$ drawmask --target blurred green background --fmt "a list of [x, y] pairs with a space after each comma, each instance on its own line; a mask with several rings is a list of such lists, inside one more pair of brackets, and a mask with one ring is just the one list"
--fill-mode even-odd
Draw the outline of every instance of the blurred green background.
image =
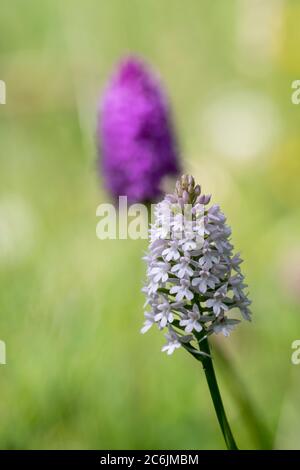
[[[0, 448], [49, 448], [202, 449], [225, 448], [201, 369], [182, 349], [170, 358], [159, 351], [165, 339], [155, 330], [143, 336], [138, 333], [143, 321], [143, 297], [140, 291], [145, 270], [141, 257], [147, 241], [101, 241], [96, 238], [96, 206], [108, 199], [98, 175], [95, 131], [97, 99], [117, 60], [129, 51], [142, 55], [160, 74], [170, 96], [186, 171], [192, 172], [205, 191], [213, 193], [213, 201], [220, 203], [233, 229], [233, 242], [241, 253], [253, 303], [253, 323], [241, 324], [229, 339], [221, 339], [271, 434], [274, 448], [300, 448], [300, 426], [299, 403], [300, 366], [291, 365], [292, 341], [300, 338], [300, 241], [299, 237], [300, 171], [300, 106], [291, 104], [291, 82], [300, 78], [300, 6], [297, 0], [217, 0], [164, 0], [88, 0], [81, 2], [74, 0], [2, 0], [0, 20], [0, 78], [7, 83], [7, 105], [0, 105], [0, 338], [7, 343], [7, 365], [0, 365]], [[216, 357], [217, 372], [233, 431], [240, 448], [258, 448], [250, 432], [225, 380], [221, 365]]]

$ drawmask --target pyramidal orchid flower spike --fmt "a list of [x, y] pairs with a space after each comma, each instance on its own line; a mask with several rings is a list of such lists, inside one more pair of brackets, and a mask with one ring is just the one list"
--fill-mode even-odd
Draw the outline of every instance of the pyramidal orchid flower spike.
[[163, 348], [169, 355], [176, 349], [172, 345], [179, 346], [186, 342], [186, 335], [196, 336], [200, 333], [207, 335], [223, 333], [227, 337], [240, 320], [231, 316], [232, 312], [239, 311], [243, 319], [250, 320], [249, 300], [245, 291], [246, 286], [240, 267], [242, 261], [238, 254], [233, 254], [233, 246], [230, 241], [231, 230], [226, 223], [226, 218], [217, 205], [209, 205], [210, 196], [202, 195], [200, 187], [195, 185], [192, 177], [186, 175], [177, 183], [175, 195], [167, 195], [163, 201], [156, 205], [154, 216], [155, 220], [150, 229], [150, 245], [149, 252], [145, 258], [147, 262], [147, 283], [144, 289], [150, 310], [146, 312], [146, 321], [142, 330], [144, 334], [154, 323], [161, 329], [166, 328], [169, 345]]
[[147, 265], [147, 282], [143, 290], [146, 295], [146, 303], [145, 322], [141, 330], [143, 334], [155, 324], [159, 330], [166, 330], [166, 343], [161, 350], [170, 355], [182, 346], [198, 360], [202, 363], [220, 425], [228, 448], [237, 449], [226, 417], [214, 371], [208, 339], [209, 335], [220, 334], [228, 336], [241, 319], [236, 318], [237, 312], [241, 318], [250, 321], [251, 315], [244, 277], [241, 272], [241, 260], [239, 254], [234, 254], [230, 239], [231, 231], [218, 205], [210, 205], [210, 196], [202, 194], [200, 186], [195, 184], [193, 177], [185, 175], [177, 182], [175, 193], [167, 195], [164, 200], [157, 204], [154, 211], [154, 221], [150, 228], [150, 241], [149, 250], [145, 258]]
[[109, 83], [100, 104], [98, 127], [99, 150], [101, 157], [101, 166], [103, 173], [105, 185], [115, 199], [122, 194], [128, 197], [129, 202], [147, 202], [156, 200], [160, 195], [163, 177], [179, 174], [179, 162], [176, 143], [172, 127], [168, 101], [158, 80], [142, 61], [134, 57], [129, 57], [121, 62], [114, 76]]

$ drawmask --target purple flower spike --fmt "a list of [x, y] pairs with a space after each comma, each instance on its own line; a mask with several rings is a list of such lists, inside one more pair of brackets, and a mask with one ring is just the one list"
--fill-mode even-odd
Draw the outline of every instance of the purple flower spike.
[[106, 187], [116, 199], [120, 195], [126, 195], [130, 202], [147, 202], [155, 200], [161, 193], [161, 187], [162, 179], [169, 175], [176, 175], [180, 170], [175, 139], [172, 128], [167, 100], [157, 80], [140, 60], [134, 57], [130, 57], [121, 62], [116, 74], [110, 82], [102, 100], [98, 123], [98, 136], [101, 142], [100, 146], [102, 157], [101, 163]]

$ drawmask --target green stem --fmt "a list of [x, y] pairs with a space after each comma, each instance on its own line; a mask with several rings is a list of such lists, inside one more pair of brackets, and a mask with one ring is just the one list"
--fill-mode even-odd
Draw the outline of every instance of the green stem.
[[225, 412], [217, 381], [211, 357], [210, 358], [210, 349], [208, 340], [206, 338], [199, 342], [199, 346], [200, 350], [209, 356], [203, 356], [201, 360], [214, 406], [220, 427], [224, 437], [228, 450], [236, 450], [238, 449], [231, 431]]

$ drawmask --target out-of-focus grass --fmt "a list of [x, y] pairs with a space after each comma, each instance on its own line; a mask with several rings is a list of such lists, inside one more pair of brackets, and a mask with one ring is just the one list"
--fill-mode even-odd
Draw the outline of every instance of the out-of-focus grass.
[[[140, 290], [144, 273], [141, 255], [146, 246], [146, 241], [98, 241], [95, 235], [97, 205], [107, 199], [98, 177], [95, 140], [96, 99], [112, 66], [123, 53], [136, 52], [146, 57], [160, 72], [169, 91], [186, 166], [223, 207], [233, 228], [233, 240], [246, 261], [245, 268], [253, 302], [253, 324], [241, 325], [225, 344], [230, 349], [237, 367], [273, 433], [277, 447], [297, 446], [300, 436], [293, 417], [298, 413], [297, 389], [300, 379], [300, 369], [290, 364], [291, 342], [300, 337], [299, 289], [292, 296], [282, 279], [282, 264], [290, 251], [299, 246], [299, 107], [290, 104], [290, 84], [300, 73], [299, 64], [290, 49], [300, 37], [293, 24], [300, 15], [295, 2], [286, 2], [280, 13], [281, 27], [271, 39], [279, 44], [261, 74], [258, 65], [239, 68], [237, 48], [241, 46], [237, 33], [242, 2], [179, 1], [86, 1], [16, 1], [1, 4], [0, 31], [0, 78], [7, 83], [7, 104], [0, 107], [1, 170], [0, 175], [0, 336], [7, 344], [7, 366], [0, 366], [0, 448], [222, 448], [223, 444], [201, 370], [182, 350], [170, 359], [161, 354], [162, 335], [154, 332], [140, 337], [143, 299]], [[217, 153], [204, 131], [205, 111], [220, 91], [227, 94], [227, 87], [263, 94], [272, 102], [279, 116], [280, 128], [267, 148], [245, 161], [233, 160]], [[218, 372], [236, 439], [242, 448], [254, 447], [238, 409], [228, 393], [219, 367]]]

